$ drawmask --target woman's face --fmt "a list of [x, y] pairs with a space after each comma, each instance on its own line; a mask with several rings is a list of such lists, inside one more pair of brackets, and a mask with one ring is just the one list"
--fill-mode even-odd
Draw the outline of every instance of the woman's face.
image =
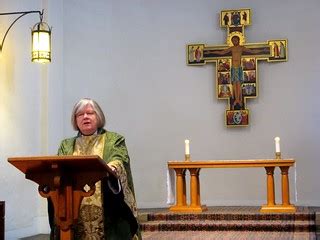
[[90, 135], [94, 134], [97, 130], [98, 121], [96, 113], [90, 104], [88, 104], [81, 110], [76, 114], [76, 122], [78, 127], [80, 131], [83, 135]]

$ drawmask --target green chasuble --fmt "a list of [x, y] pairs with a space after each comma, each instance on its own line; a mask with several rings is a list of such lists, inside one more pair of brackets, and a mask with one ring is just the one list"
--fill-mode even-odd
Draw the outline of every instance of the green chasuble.
[[[120, 240], [141, 239], [137, 217], [137, 210], [134, 192], [133, 183], [130, 166], [130, 160], [125, 143], [124, 137], [116, 133], [100, 129], [97, 135], [87, 136], [78, 135], [77, 137], [70, 138], [63, 140], [58, 151], [58, 155], [98, 155], [107, 163], [116, 169], [121, 187], [120, 189], [117, 184], [111, 183], [106, 177], [96, 184], [96, 191], [93, 196], [83, 199], [80, 207], [79, 220], [74, 230], [74, 239], [79, 240], [85, 239], [110, 240]], [[49, 217], [51, 228], [54, 229], [52, 204], [49, 203]], [[54, 239], [59, 239], [59, 233], [56, 228]]]

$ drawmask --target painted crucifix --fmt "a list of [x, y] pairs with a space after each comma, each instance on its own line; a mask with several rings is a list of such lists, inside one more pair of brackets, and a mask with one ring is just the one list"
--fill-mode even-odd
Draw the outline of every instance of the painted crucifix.
[[208, 46], [204, 44], [191, 44], [187, 45], [187, 65], [194, 66], [205, 65], [206, 63], [213, 62], [217, 64], [216, 73], [216, 91], [218, 99], [227, 99], [229, 104], [225, 114], [225, 121], [227, 126], [245, 126], [249, 125], [249, 110], [246, 106], [246, 99], [257, 97], [258, 89], [258, 61], [263, 60], [270, 62], [274, 62], [287, 61], [287, 39], [270, 40], [265, 43], [253, 43], [249, 44], [245, 43], [244, 27], [251, 24], [251, 9], [239, 9], [237, 10], [223, 10], [220, 14], [220, 26], [227, 28], [227, 40], [225, 45], [215, 46]]

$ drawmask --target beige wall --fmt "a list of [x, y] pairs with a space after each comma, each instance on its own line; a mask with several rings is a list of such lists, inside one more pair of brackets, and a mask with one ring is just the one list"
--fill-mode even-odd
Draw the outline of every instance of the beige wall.
[[[31, 64], [29, 58], [29, 29], [38, 19], [34, 17], [26, 17], [10, 31], [0, 63], [0, 122], [3, 127], [0, 136], [1, 171], [0, 180], [2, 185], [0, 199], [6, 201], [6, 231], [9, 239], [48, 231], [46, 220], [46, 203], [37, 195], [36, 185], [24, 179], [24, 176], [5, 161], [10, 156], [54, 154], [62, 138], [74, 135], [69, 120], [73, 103], [82, 97], [93, 97], [101, 104], [107, 115], [107, 128], [125, 135], [129, 151], [137, 198], [139, 207], [166, 207], [166, 161], [183, 159], [184, 139], [189, 138], [191, 142], [191, 154], [193, 159], [239, 159], [272, 158], [274, 154], [274, 136], [280, 136], [283, 157], [291, 157], [297, 159], [297, 167], [290, 172], [292, 202], [298, 205], [320, 205], [320, 188], [316, 181], [320, 165], [318, 161], [319, 129], [320, 115], [318, 111], [319, 67], [317, 41], [320, 37], [316, 20], [320, 3], [316, 0], [310, 0], [305, 3], [297, 0], [289, 1], [256, 1], [166, 0], [158, 1], [142, 0], [106, 1], [102, 0], [32, 1], [25, 2], [1, 0], [2, 11], [48, 8], [48, 23], [53, 26], [53, 62], [47, 67]], [[224, 126], [224, 112], [228, 103], [216, 99], [215, 86], [215, 66], [211, 64], [201, 67], [186, 67], [185, 45], [189, 43], [225, 44], [226, 31], [218, 26], [219, 12], [224, 9], [252, 8], [252, 25], [246, 29], [247, 42], [262, 42], [278, 38], [287, 38], [289, 43], [289, 62], [269, 64], [263, 61], [259, 66], [260, 85], [258, 98], [248, 101], [251, 117], [250, 127], [229, 129]], [[208, 205], [259, 205], [265, 202], [265, 174], [263, 169], [217, 169], [201, 171], [202, 201]], [[1, 17], [0, 21], [8, 24], [10, 19]], [[0, 34], [6, 29], [1, 23]]]
[[[1, 0], [1, 12], [9, 12], [39, 10], [45, 9], [45, 19], [50, 25], [54, 26], [52, 44], [53, 42], [53, 62], [48, 66], [31, 63], [31, 39], [30, 28], [39, 21], [39, 16], [35, 14], [30, 14], [23, 17], [14, 24], [7, 36], [0, 59], [0, 123], [1, 127], [0, 136], [0, 181], [1, 185], [0, 198], [6, 202], [6, 213], [5, 220], [6, 240], [16, 239], [42, 232], [48, 232], [48, 224], [45, 200], [40, 197], [37, 191], [37, 184], [25, 179], [24, 175], [7, 162], [7, 157], [20, 156], [28, 156], [54, 154], [63, 132], [62, 119], [63, 108], [62, 83], [63, 66], [62, 49], [62, 1], [33, 0], [29, 1], [13, 1]], [[1, 40], [9, 26], [19, 15], [12, 15], [8, 16], [0, 16], [0, 32]]]
[[[298, 0], [292, 1], [190, 1], [146, 1], [97, 1], [93, 2], [71, 0], [64, 2], [64, 28], [65, 69], [64, 74], [66, 92], [65, 96], [66, 104], [64, 122], [68, 122], [73, 103], [80, 97], [89, 96], [99, 100], [108, 115], [108, 128], [125, 134], [132, 160], [132, 166], [138, 203], [139, 207], [153, 207], [166, 206], [166, 164], [168, 160], [183, 159], [184, 139], [188, 137], [191, 141], [191, 154], [193, 159], [239, 159], [272, 158], [274, 154], [274, 136], [280, 136], [283, 156], [297, 159], [297, 168], [290, 171], [291, 181], [291, 198], [294, 203], [301, 205], [320, 205], [319, 187], [315, 180], [318, 174], [319, 163], [318, 158], [319, 114], [317, 106], [319, 64], [317, 42], [319, 35], [316, 24], [320, 2], [315, 0], [304, 3]], [[215, 86], [215, 68], [213, 64], [200, 67], [186, 66], [185, 45], [189, 43], [225, 44], [226, 31], [220, 28], [218, 20], [220, 10], [235, 8], [252, 8], [252, 25], [245, 30], [247, 42], [264, 42], [272, 39], [287, 38], [289, 47], [289, 61], [284, 63], [272, 63], [260, 62], [259, 67], [260, 86], [258, 99], [248, 100], [252, 123], [246, 128], [225, 128], [224, 123], [224, 112], [228, 102], [216, 99]], [[257, 205], [265, 202], [265, 174], [263, 169], [227, 169], [222, 170], [202, 170], [202, 202], [211, 205]], [[65, 135], [75, 134], [67, 124]], [[308, 192], [306, 186], [314, 190]]]

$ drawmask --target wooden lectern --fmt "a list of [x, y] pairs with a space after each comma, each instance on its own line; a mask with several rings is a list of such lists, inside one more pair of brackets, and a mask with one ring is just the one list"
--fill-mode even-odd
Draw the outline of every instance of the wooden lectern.
[[[54, 207], [55, 222], [60, 227], [60, 240], [69, 240], [73, 239], [72, 225], [75, 224], [78, 218], [80, 205], [83, 197], [91, 196], [95, 191], [95, 183], [103, 178], [107, 176], [116, 177], [112, 171], [104, 161], [98, 156], [42, 156], [38, 157], [16, 157], [8, 158], [8, 162], [12, 164], [17, 168], [24, 173], [26, 178], [39, 184], [38, 190], [41, 196], [46, 198], [50, 198]], [[87, 191], [83, 190], [87, 184], [91, 188]]]

